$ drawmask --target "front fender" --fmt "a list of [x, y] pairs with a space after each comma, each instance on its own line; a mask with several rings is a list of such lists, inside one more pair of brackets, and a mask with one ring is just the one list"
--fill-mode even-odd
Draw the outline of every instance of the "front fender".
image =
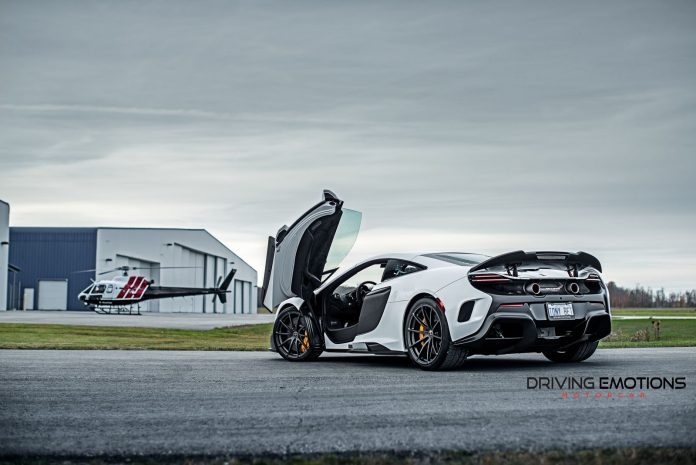
[[[290, 307], [294, 308], [300, 312], [306, 320], [306, 325], [309, 329], [309, 338], [311, 346], [319, 350], [324, 350], [324, 343], [323, 332], [316, 317], [313, 312], [311, 312], [305, 303], [304, 299], [298, 297], [294, 297], [284, 301], [279, 304], [274, 323], [273, 333], [274, 331], [275, 333], [278, 317], [283, 311]], [[272, 332], [270, 339], [270, 351], [277, 351], [275, 344], [274, 335]]]
[[292, 306], [299, 310], [301, 309], [304, 303], [304, 299], [297, 297], [292, 297], [280, 303], [277, 308], [276, 315], [276, 320], [280, 311], [289, 306]]

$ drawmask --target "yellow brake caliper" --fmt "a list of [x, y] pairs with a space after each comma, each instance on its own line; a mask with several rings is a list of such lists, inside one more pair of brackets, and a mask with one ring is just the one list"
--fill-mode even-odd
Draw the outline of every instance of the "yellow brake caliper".
[[426, 343], [422, 340], [426, 337], [424, 336], [425, 326], [422, 324], [420, 324], [419, 329], [419, 341], [423, 341], [421, 342], [421, 346], [422, 348], [425, 344]]
[[309, 332], [305, 331], [301, 346], [300, 347], [300, 352], [303, 353], [307, 350], [309, 344], [308, 333]]

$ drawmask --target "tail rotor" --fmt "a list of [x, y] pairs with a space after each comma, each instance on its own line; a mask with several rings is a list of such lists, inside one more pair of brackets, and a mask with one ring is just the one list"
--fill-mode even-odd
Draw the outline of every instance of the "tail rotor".
[[223, 305], [227, 302], [226, 294], [230, 291], [228, 289], [236, 273], [237, 269], [232, 269], [228, 275], [223, 279], [221, 275], [217, 281], [213, 302], [215, 301], [215, 298], [218, 298]]

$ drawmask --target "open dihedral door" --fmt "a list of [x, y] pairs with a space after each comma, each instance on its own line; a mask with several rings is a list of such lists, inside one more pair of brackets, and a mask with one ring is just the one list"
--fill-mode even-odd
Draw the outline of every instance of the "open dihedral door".
[[[320, 285], [327, 265], [337, 265], [347, 254], [355, 241], [360, 222], [360, 213], [342, 209], [343, 202], [330, 191], [326, 189], [323, 193], [323, 200], [311, 208], [290, 226], [282, 226], [275, 237], [269, 237], [262, 295], [262, 304], [271, 311], [288, 298], [299, 297], [306, 301], [310, 300], [313, 293]], [[351, 220], [348, 225], [340, 219], [347, 212]], [[336, 235], [340, 224], [349, 234]]]

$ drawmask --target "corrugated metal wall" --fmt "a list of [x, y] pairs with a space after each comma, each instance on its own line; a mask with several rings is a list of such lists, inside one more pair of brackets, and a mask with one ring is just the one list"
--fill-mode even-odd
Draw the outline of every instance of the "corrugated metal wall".
[[83, 310], [87, 308], [77, 300], [78, 293], [90, 283], [90, 278], [94, 278], [94, 273], [85, 273], [73, 274], [74, 271], [95, 268], [97, 235], [97, 228], [48, 228], [10, 227], [10, 262], [22, 270], [17, 276], [17, 280], [22, 282], [18, 295], [23, 295], [23, 288], [35, 288], [35, 302], [38, 298], [38, 281], [42, 279], [68, 279], [68, 310]]
[[0, 201], [0, 310], [5, 310], [9, 297], [7, 282], [9, 282], [8, 270], [9, 262], [9, 204], [1, 200]]

